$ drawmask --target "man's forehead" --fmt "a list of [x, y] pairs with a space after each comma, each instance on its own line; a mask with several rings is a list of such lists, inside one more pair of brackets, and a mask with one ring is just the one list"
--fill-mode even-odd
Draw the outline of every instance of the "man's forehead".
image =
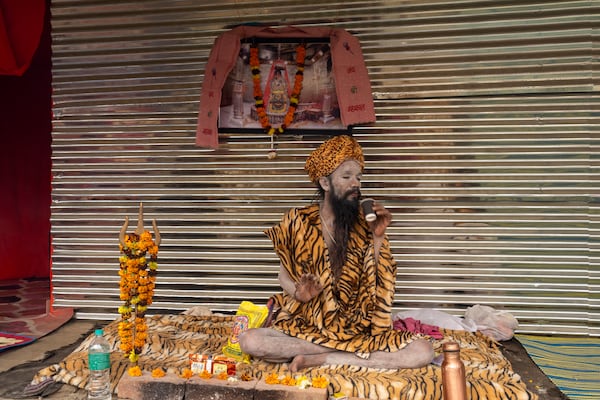
[[361, 174], [362, 172], [361, 164], [357, 160], [353, 159], [348, 159], [343, 162], [335, 169], [331, 175], [336, 174], [344, 173], [348, 173]]

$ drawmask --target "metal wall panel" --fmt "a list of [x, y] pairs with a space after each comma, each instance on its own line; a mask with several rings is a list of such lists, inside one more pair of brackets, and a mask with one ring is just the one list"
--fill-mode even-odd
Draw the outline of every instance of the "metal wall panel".
[[267, 160], [269, 141], [266, 135], [222, 133], [218, 151], [195, 148], [194, 140], [203, 69], [215, 37], [237, 23], [252, 23], [338, 26], [355, 33], [361, 41], [374, 92], [377, 123], [353, 129], [365, 151], [367, 166], [363, 192], [383, 200], [395, 215], [389, 233], [399, 269], [395, 310], [432, 306], [460, 316], [468, 305], [484, 304], [510, 311], [520, 320], [520, 332], [599, 335], [599, 161], [598, 2], [588, 1], [333, 1], [294, 1], [52, 0], [53, 99], [52, 280], [55, 306], [76, 307], [78, 318], [112, 319], [118, 317], [118, 231], [127, 215], [136, 224], [138, 205], [143, 201], [147, 226], [156, 218], [163, 237], [159, 255], [159, 273], [152, 313], [177, 313], [193, 305], [205, 305], [216, 311], [234, 311], [243, 299], [262, 304], [277, 288], [278, 261], [263, 230], [277, 222], [287, 208], [311, 202], [314, 191], [302, 169], [306, 154], [325, 138], [317, 135], [283, 136], [277, 140], [278, 158]]

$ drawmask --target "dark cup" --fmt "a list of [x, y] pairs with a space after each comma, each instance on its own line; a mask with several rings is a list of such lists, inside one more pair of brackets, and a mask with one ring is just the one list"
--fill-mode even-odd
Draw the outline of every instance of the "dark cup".
[[377, 216], [373, 210], [373, 205], [374, 199], [370, 198], [366, 198], [362, 200], [361, 201], [361, 205], [365, 219], [369, 222], [375, 221], [377, 217]]

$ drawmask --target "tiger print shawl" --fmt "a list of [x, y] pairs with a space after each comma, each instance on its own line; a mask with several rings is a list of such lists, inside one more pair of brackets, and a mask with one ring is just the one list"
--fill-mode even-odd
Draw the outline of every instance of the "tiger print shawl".
[[395, 289], [396, 266], [386, 237], [379, 253], [379, 260], [375, 262], [372, 234], [363, 218], [356, 224], [350, 235], [346, 262], [338, 283], [334, 284], [330, 266], [329, 254], [322, 235], [318, 203], [305, 207], [292, 209], [285, 214], [279, 224], [265, 231], [273, 244], [282, 266], [294, 280], [298, 280], [303, 273], [311, 273], [319, 277], [324, 288], [321, 294], [307, 303], [299, 302], [285, 292], [273, 296], [275, 304], [280, 310], [273, 322], [273, 328], [296, 337], [331, 348], [352, 352], [397, 351], [414, 339], [412, 333], [393, 330], [391, 312]]

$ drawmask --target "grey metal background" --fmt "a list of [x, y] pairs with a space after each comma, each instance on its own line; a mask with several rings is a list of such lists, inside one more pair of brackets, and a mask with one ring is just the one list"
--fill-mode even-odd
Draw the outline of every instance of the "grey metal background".
[[350, 1], [52, 0], [53, 99], [52, 280], [55, 306], [76, 307], [78, 318], [112, 319], [118, 317], [118, 231], [126, 216], [136, 225], [138, 204], [143, 201], [147, 228], [155, 217], [164, 238], [159, 252], [159, 273], [152, 313], [178, 313], [193, 305], [205, 305], [216, 311], [234, 311], [243, 299], [262, 304], [277, 288], [278, 261], [263, 230], [277, 222], [286, 209], [311, 201], [314, 191], [302, 169], [305, 157], [325, 137], [285, 135], [278, 140], [278, 159], [267, 160], [269, 141], [263, 134], [221, 134], [219, 151], [195, 148], [194, 139], [203, 69], [215, 37], [237, 23], [258, 22], [276, 25], [325, 25], [342, 27], [354, 33], [361, 41], [374, 92], [377, 123], [353, 130], [365, 150], [367, 166], [363, 192], [383, 200], [395, 216], [389, 232], [398, 266], [396, 310], [431, 307], [459, 315], [471, 304], [484, 304], [512, 312], [520, 321], [520, 332], [600, 335], [598, 243], [599, 135], [598, 31], [600, 6], [596, 1]]

